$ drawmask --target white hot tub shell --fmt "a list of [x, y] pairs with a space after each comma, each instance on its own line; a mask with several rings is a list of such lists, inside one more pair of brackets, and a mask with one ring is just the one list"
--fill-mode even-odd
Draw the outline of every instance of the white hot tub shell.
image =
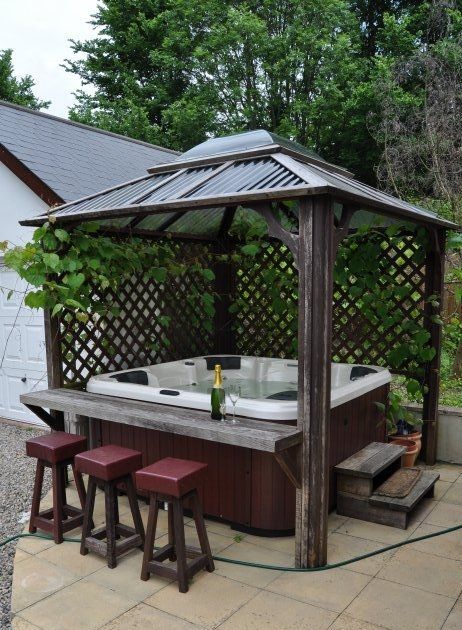
[[[252, 418], [281, 421], [293, 421], [297, 419], [297, 393], [298, 361], [273, 358], [226, 355], [213, 355], [189, 358], [182, 360], [98, 375], [91, 377], [87, 385], [87, 391], [106, 395], [203, 410], [210, 410], [210, 394], [213, 382], [214, 367], [218, 362], [222, 365], [225, 391], [227, 384], [238, 384], [241, 389], [241, 396], [236, 405], [236, 414]], [[341, 405], [390, 382], [392, 374], [384, 367], [333, 363], [331, 378], [331, 409]], [[232, 404], [227, 400], [228, 413]]]

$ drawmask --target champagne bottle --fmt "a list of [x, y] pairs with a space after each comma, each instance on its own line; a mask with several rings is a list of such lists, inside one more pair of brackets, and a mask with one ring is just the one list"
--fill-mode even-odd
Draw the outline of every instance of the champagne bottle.
[[221, 370], [221, 365], [217, 364], [214, 369], [215, 373], [214, 382], [211, 394], [211, 418], [215, 420], [221, 420], [222, 416], [220, 408], [225, 399], [225, 393], [223, 387], [223, 380]]

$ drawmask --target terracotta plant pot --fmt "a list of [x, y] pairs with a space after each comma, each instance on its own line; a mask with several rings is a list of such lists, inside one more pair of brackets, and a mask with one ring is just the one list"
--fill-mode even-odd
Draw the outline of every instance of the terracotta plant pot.
[[410, 436], [401, 437], [397, 437], [389, 436], [389, 441], [393, 443], [401, 446], [405, 446], [407, 450], [402, 456], [402, 467], [412, 467], [416, 460], [418, 451], [418, 447], [416, 442], [407, 438]]
[[416, 459], [417, 459], [420, 453], [422, 445], [421, 441], [422, 439], [422, 432], [418, 431], [416, 431], [406, 435], [398, 435], [395, 437], [403, 440], [412, 441], [414, 441], [417, 445], [417, 452]]

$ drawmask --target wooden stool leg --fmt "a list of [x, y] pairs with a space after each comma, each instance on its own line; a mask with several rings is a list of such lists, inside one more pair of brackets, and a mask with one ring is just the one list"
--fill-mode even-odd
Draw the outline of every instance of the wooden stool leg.
[[193, 516], [195, 523], [201, 550], [207, 557], [207, 563], [206, 568], [208, 572], [213, 572], [215, 568], [207, 533], [203, 516], [203, 511], [198, 496], [197, 489], [192, 494], [192, 502]]
[[140, 575], [141, 580], [145, 581], [149, 579], [149, 562], [152, 560], [156, 529], [157, 525], [158, 512], [157, 493], [151, 493], [150, 498], [148, 520], [144, 548], [141, 576]]
[[61, 544], [63, 541], [63, 502], [62, 504], [63, 496], [63, 487], [64, 479], [62, 471], [62, 467], [56, 464], [52, 464], [52, 478], [53, 500], [53, 536], [55, 544]]
[[116, 513], [118, 505], [117, 489], [114, 483], [108, 481], [105, 486], [105, 506], [106, 520], [107, 562], [109, 568], [115, 568], [117, 565], [116, 550]]
[[34, 517], [38, 515], [40, 506], [42, 488], [43, 484], [44, 471], [44, 467], [43, 463], [39, 460], [37, 460], [36, 468], [31, 509], [31, 513], [29, 525], [29, 532], [34, 534], [37, 530], [34, 524]]
[[144, 549], [145, 535], [144, 526], [142, 520], [140, 512], [136, 494], [133, 482], [131, 475], [128, 475], [126, 483], [127, 493], [133, 519], [134, 525], [136, 532], [140, 535], [142, 540], [142, 544], [139, 548]]
[[[59, 472], [61, 479], [61, 499], [63, 508], [67, 503], [66, 489], [68, 481], [67, 480], [67, 465], [58, 464]], [[63, 520], [66, 520], [68, 518], [66, 513], [64, 509], [63, 510]]]
[[175, 545], [177, 560], [177, 575], [179, 586], [179, 591], [183, 593], [188, 592], [187, 566], [186, 559], [185, 537], [183, 515], [183, 507], [181, 499], [175, 497], [172, 499], [173, 507], [173, 515], [174, 527]]
[[170, 500], [168, 503], [168, 543], [171, 547], [172, 550], [169, 554], [168, 559], [173, 562], [176, 561], [175, 543], [174, 522], [173, 509], [173, 505]]
[[94, 509], [96, 490], [97, 486], [96, 482], [94, 478], [90, 476], [88, 483], [88, 491], [84, 511], [84, 518], [82, 530], [82, 536], [80, 550], [81, 555], [88, 555], [88, 550], [85, 546], [85, 538], [91, 534], [92, 524], [92, 518]]
[[86, 500], [86, 494], [85, 487], [83, 481], [82, 474], [76, 470], [74, 462], [70, 465], [72, 466], [73, 475], [76, 488], [79, 498], [82, 510], [86, 509], [85, 508]]

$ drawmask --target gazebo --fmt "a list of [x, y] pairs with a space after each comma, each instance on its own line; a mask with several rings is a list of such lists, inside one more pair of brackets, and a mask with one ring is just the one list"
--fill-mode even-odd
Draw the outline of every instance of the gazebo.
[[[62, 411], [94, 418], [104, 418], [100, 401], [84, 391], [86, 380], [97, 371], [128, 368], [207, 353], [290, 356], [289, 331], [282, 315], [273, 316], [262, 294], [231, 316], [229, 307], [237, 290], [259, 286], [264, 265], [282, 265], [298, 273], [298, 424], [290, 429], [248, 420], [232, 430], [214, 426], [208, 415], [186, 410], [153, 411], [155, 428], [243, 446], [252, 445], [272, 453], [297, 488], [296, 536], [296, 566], [319, 566], [326, 563], [328, 496], [328, 466], [331, 356], [350, 362], [370, 363], [379, 360], [385, 344], [391, 345], [403, 333], [390, 331], [385, 339], [371, 337], [366, 344], [354, 334], [344, 335], [345, 323], [359, 316], [352, 303], [333, 289], [333, 269], [338, 245], [370, 213], [385, 217], [385, 222], [405, 221], [423, 227], [428, 235], [428, 245], [419, 263], [405, 257], [419, 248], [406, 233], [406, 249], [396, 252], [383, 236], [383, 255], [397, 268], [396, 285], [411, 283], [415, 294], [412, 314], [406, 301], [396, 303], [405, 317], [417, 317], [430, 334], [430, 343], [437, 351], [424, 370], [424, 458], [429, 465], [435, 462], [441, 333], [438, 301], [426, 298], [442, 294], [446, 231], [458, 227], [432, 213], [356, 181], [349, 171], [329, 163], [298, 144], [261, 130], [206, 141], [171, 162], [151, 168], [146, 176], [53, 209], [21, 224], [38, 227], [49, 220], [68, 227], [95, 219], [101, 231], [121, 240], [134, 236], [149, 239], [167, 239], [176, 246], [179, 259], [192, 252], [198, 256], [208, 251], [218, 255], [214, 264], [216, 304], [213, 330], [203, 330], [186, 298], [187, 279], [172, 286], [151, 280], [129, 279], [111, 300], [120, 306], [120, 313], [97, 323], [79, 321], [68, 312], [65, 317], [45, 315], [49, 390], [24, 395], [21, 400], [54, 428], [62, 427]], [[240, 244], [232, 225], [251, 213], [264, 219], [272, 247], [251, 273], [244, 274], [218, 254], [231, 254]], [[111, 414], [139, 415], [139, 423], [150, 421], [149, 405], [135, 408], [135, 402], [126, 401], [125, 411], [113, 404]], [[172, 315], [168, 324], [154, 315], [160, 308]], [[95, 288], [95, 299], [106, 299], [108, 294]], [[109, 353], [103, 337], [118, 349]], [[271, 322], [272, 335], [264, 335], [267, 322]]]

